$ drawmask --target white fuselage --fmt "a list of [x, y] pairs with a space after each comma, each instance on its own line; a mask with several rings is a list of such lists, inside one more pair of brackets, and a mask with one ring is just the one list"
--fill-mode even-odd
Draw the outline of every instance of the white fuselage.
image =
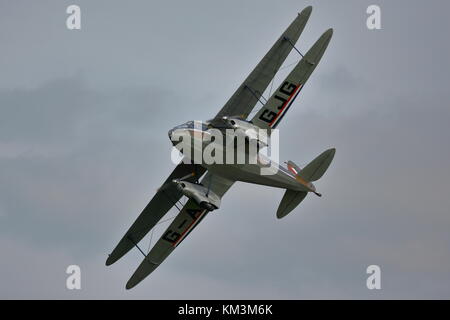
[[[194, 163], [198, 163], [212, 173], [234, 181], [239, 181], [299, 191], [315, 191], [297, 179], [295, 174], [277, 163], [271, 160], [259, 152], [251, 152], [248, 141], [244, 141], [245, 145], [235, 145], [233, 139], [227, 139], [226, 134], [222, 141], [218, 142], [216, 140], [211, 142], [209, 130], [202, 130], [198, 128], [184, 128], [179, 126], [168, 132], [169, 136], [175, 147]], [[220, 154], [223, 156], [208, 160], [205, 154], [210, 149], [215, 149], [214, 155]], [[190, 141], [190, 148], [183, 148], [181, 144], [174, 141], [173, 136], [178, 135], [176, 141]]]

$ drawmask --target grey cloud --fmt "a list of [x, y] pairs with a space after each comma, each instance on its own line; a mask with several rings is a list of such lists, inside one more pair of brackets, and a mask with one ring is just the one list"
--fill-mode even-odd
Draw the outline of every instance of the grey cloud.
[[[137, 2], [124, 6], [120, 1], [80, 1], [84, 16], [82, 31], [74, 34], [64, 28], [65, 4], [42, 0], [40, 6], [16, 0], [1, 7], [0, 36], [3, 49], [0, 84], [0, 251], [3, 257], [0, 278], [0, 298], [341, 298], [449, 298], [450, 273], [448, 191], [449, 130], [448, 87], [447, 44], [439, 40], [449, 21], [441, 18], [448, 9], [415, 1], [381, 2], [384, 30], [369, 32], [365, 27], [365, 9], [369, 1], [314, 2], [314, 12], [298, 47], [305, 51], [329, 25], [336, 31], [325, 56], [280, 127], [281, 135], [281, 160], [290, 159], [303, 165], [326, 148], [336, 146], [337, 155], [329, 171], [317, 185], [324, 198], [309, 197], [287, 218], [277, 221], [275, 213], [284, 191], [238, 182], [224, 198], [222, 208], [208, 217], [155, 273], [132, 291], [125, 291], [124, 285], [143, 257], [134, 251], [112, 267], [104, 267], [105, 258], [172, 169], [167, 129], [187, 120], [210, 118], [224, 103], [303, 4], [294, 1], [245, 3], [197, 1], [171, 6], [164, 2]], [[79, 263], [83, 271], [81, 292], [65, 290], [66, 266]], [[377, 263], [382, 269], [382, 291], [366, 290], [366, 266]], [[161, 234], [168, 223], [157, 226], [152, 243]], [[289, 68], [276, 77], [280, 82]], [[424, 24], [410, 24], [420, 18]], [[148, 237], [141, 246], [148, 247]], [[299, 58], [293, 54], [288, 61]]]

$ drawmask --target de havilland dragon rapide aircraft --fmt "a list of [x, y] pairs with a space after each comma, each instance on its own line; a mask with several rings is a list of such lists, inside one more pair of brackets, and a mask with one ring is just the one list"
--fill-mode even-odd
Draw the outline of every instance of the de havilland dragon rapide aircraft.
[[[281, 218], [291, 212], [310, 192], [320, 196], [312, 182], [320, 179], [328, 168], [335, 154], [335, 148], [325, 151], [304, 167], [300, 168], [291, 161], [287, 161], [287, 166], [276, 165], [276, 171], [272, 174], [261, 174], [261, 166], [268, 164], [260, 162], [249, 164], [214, 164], [198, 163], [191, 160], [192, 154], [183, 153], [184, 159], [175, 168], [109, 256], [105, 265], [112, 265], [134, 247], [138, 248], [145, 258], [126, 284], [127, 289], [134, 287], [158, 267], [169, 255], [205, 217], [208, 213], [220, 207], [221, 198], [236, 181], [251, 183], [286, 189], [277, 211], [277, 217]], [[251, 129], [266, 129], [269, 133], [279, 124], [321, 59], [332, 37], [333, 30], [329, 29], [319, 38], [306, 54], [302, 55], [295, 46], [310, 16], [312, 8], [307, 6], [295, 19], [214, 118], [204, 122], [198, 127], [193, 120], [169, 130], [170, 139], [176, 133], [186, 134], [194, 138], [206, 134], [211, 127], [218, 130], [233, 129], [246, 133]], [[296, 50], [302, 57], [287, 77], [253, 117], [250, 115], [280, 68], [292, 49]], [[167, 229], [147, 255], [137, 246], [144, 237], [174, 206], [180, 211]], [[177, 206], [183, 196], [188, 198], [182, 209]], [[256, 139], [254, 135], [248, 135], [246, 142]]]

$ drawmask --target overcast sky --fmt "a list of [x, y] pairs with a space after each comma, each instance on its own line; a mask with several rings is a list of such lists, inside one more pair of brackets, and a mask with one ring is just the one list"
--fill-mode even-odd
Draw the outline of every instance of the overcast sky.
[[[294, 299], [313, 298], [450, 298], [450, 170], [449, 47], [448, 38], [450, 5], [448, 1], [325, 1], [105, 1], [45, 1], [1, 0], [0, 11], [0, 298], [256, 298]], [[133, 290], [125, 291], [125, 283], [143, 259], [135, 249], [112, 267], [104, 266], [107, 256], [174, 167], [170, 160], [171, 145], [166, 131], [187, 120], [212, 118], [298, 13], [312, 3], [313, 13], [297, 45], [305, 52], [326, 29], [334, 27], [334, 35], [324, 57], [279, 127], [281, 139], [280, 158], [304, 165], [328, 147], [337, 147], [336, 157], [328, 172], [316, 185], [323, 197], [310, 196], [285, 219], [276, 220], [276, 211], [284, 190], [238, 183], [225, 195], [220, 209], [209, 215], [156, 271]], [[82, 267], [82, 290], [66, 290], [66, 268], [73, 263]], [[82, 14], [81, 30], [68, 31], [65, 24], [67, 5], [79, 4]], [[373, 264], [381, 266], [381, 290], [366, 289], [366, 267]], [[368, 30], [366, 9], [371, 3], [380, 5], [382, 30]], [[167, 222], [156, 227], [154, 239], [168, 226]], [[279, 83], [289, 70], [284, 68], [276, 78]], [[291, 54], [286, 63], [297, 61], [299, 55]], [[148, 238], [141, 243], [147, 250]]]

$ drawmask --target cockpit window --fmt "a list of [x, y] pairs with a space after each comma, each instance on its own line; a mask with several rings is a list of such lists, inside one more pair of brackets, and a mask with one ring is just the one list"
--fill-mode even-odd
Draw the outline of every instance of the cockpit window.
[[199, 129], [203, 131], [209, 130], [208, 129], [208, 125], [200, 121], [196, 123], [193, 122], [195, 121], [189, 121], [185, 123], [175, 127], [174, 130], [179, 129]]

